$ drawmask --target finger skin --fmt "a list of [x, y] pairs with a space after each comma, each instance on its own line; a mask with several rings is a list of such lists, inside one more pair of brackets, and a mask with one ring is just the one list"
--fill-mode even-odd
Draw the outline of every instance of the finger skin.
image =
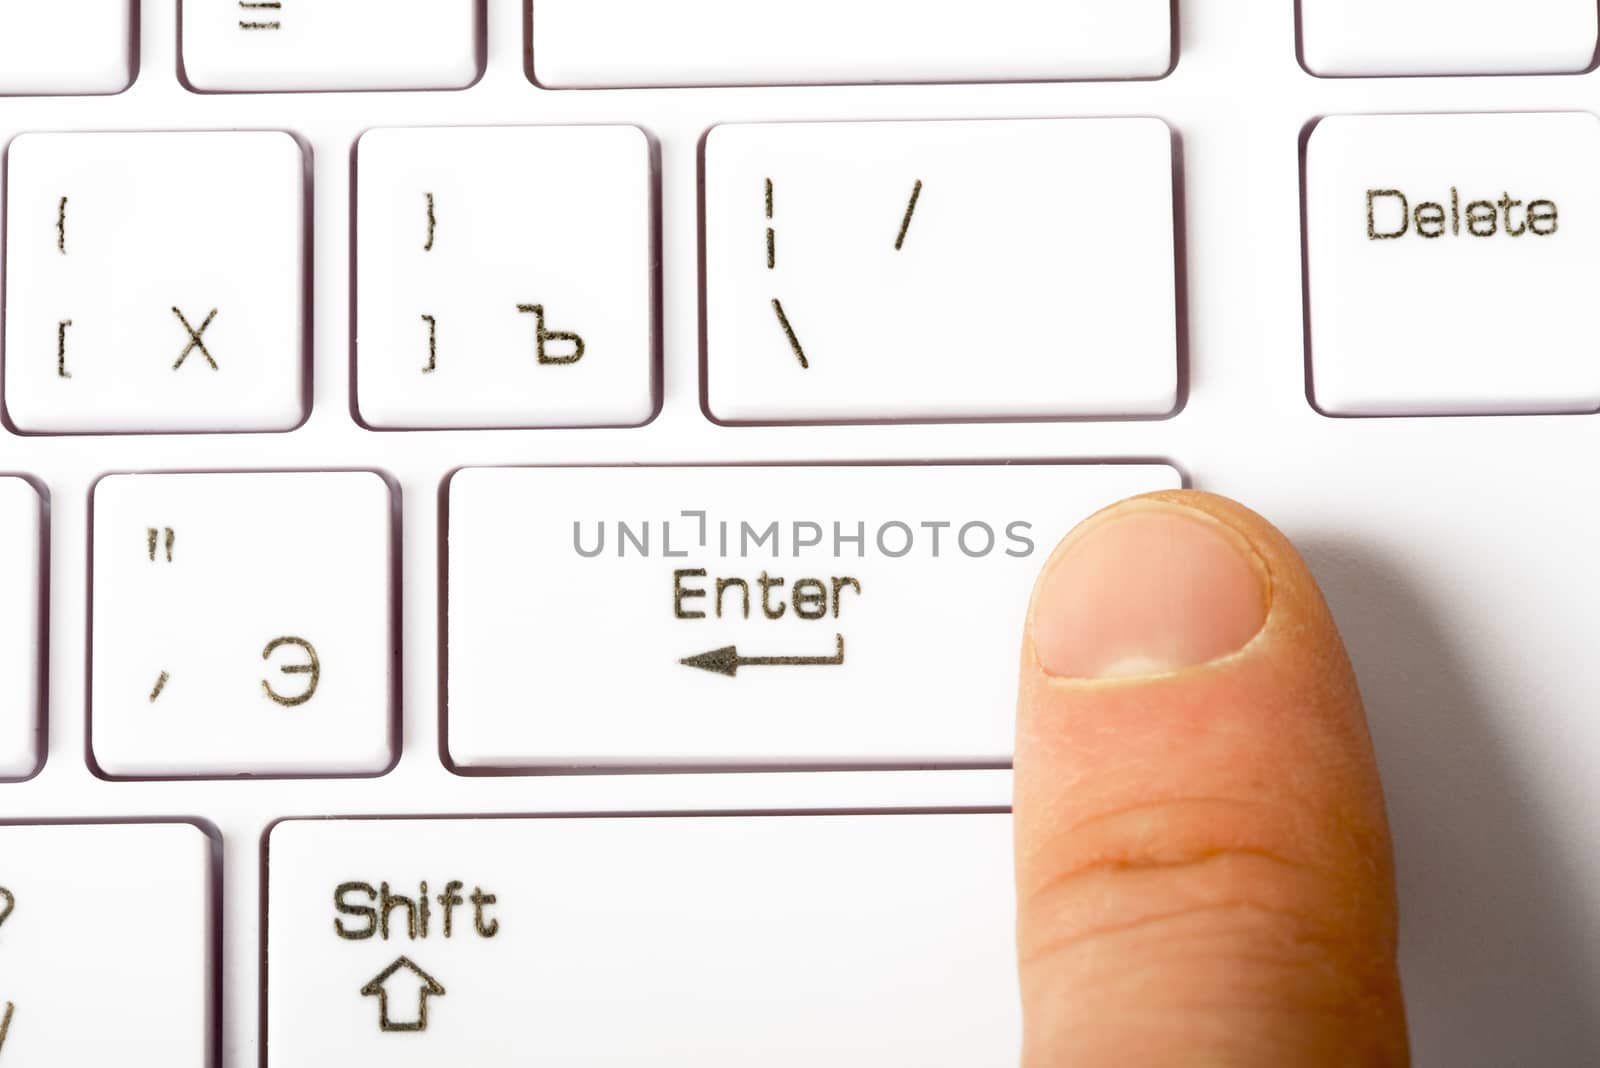
[[1043, 668], [1033, 637], [1040, 604], [1032, 605], [1022, 658], [1015, 769], [1015, 818], [1019, 956], [1027, 1066], [1130, 1065], [1406, 1065], [1409, 1061], [1396, 953], [1397, 921], [1392, 851], [1375, 759], [1354, 674], [1326, 604], [1303, 561], [1282, 533], [1240, 504], [1208, 494], [1176, 490], [1121, 503], [1083, 524], [1062, 545], [1128, 509], [1188, 509], [1216, 522], [1261, 567], [1267, 599], [1264, 625], [1242, 649], [1196, 667], [1150, 676], [1101, 680], [1051, 677]]

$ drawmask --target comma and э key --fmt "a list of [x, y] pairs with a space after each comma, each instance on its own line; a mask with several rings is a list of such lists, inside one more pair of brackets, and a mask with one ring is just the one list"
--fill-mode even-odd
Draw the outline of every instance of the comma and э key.
[[1480, 199], [1463, 202], [1457, 187], [1451, 186], [1448, 198], [1414, 203], [1407, 193], [1398, 189], [1368, 189], [1366, 193], [1366, 222], [1368, 239], [1376, 241], [1399, 239], [1411, 234], [1427, 239], [1467, 236], [1488, 239], [1501, 234], [1514, 238], [1530, 235], [1549, 238], [1559, 230], [1558, 205], [1551, 199], [1536, 199], [1527, 203], [1504, 192], [1497, 200]]

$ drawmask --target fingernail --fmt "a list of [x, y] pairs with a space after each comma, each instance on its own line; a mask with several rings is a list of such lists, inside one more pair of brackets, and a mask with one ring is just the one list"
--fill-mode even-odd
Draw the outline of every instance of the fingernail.
[[1073, 531], [1056, 551], [1036, 586], [1031, 612], [1032, 636], [1039, 661], [1046, 674], [1062, 678], [1101, 679], [1160, 675], [1213, 661], [1243, 648], [1263, 627], [1271, 597], [1264, 565], [1243, 536], [1204, 512], [1165, 501], [1142, 499], [1095, 517]]

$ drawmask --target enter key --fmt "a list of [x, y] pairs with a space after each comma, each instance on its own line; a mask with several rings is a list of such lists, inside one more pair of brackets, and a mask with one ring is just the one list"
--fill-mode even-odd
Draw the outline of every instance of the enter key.
[[1121, 497], [1182, 484], [1172, 467], [1136, 464], [892, 465], [888, 466], [468, 469], [455, 475], [449, 487], [447, 726], [449, 756], [459, 770], [615, 768], [1002, 766], [1010, 760], [1017, 638], [1035, 575], [1059, 539], [1081, 519]]

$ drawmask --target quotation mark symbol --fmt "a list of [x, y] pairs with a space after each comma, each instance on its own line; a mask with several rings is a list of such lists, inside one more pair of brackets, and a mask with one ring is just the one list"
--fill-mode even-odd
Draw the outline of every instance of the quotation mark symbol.
[[165, 560], [170, 564], [173, 560], [173, 553], [175, 542], [175, 531], [168, 526], [164, 531], [164, 536], [155, 528], [147, 528], [147, 552], [149, 560], [153, 562], [157, 559], [158, 542], [164, 542]]

